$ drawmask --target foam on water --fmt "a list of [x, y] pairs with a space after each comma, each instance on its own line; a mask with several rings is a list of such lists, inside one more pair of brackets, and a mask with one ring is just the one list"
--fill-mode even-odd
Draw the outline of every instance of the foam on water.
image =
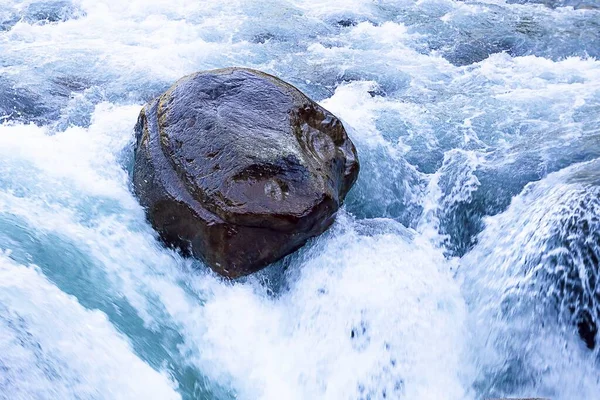
[[[444, 0], [408, 1], [205, 1], [12, 1], [0, 0], [0, 304], [0, 395], [9, 398], [108, 398], [307, 399], [477, 399], [498, 396], [548, 396], [556, 400], [599, 397], [598, 350], [589, 350], [580, 338], [581, 320], [598, 322], [597, 269], [597, 167], [600, 112], [599, 12], [588, 8]], [[187, 72], [234, 65], [259, 68], [292, 82], [342, 118], [360, 153], [362, 174], [332, 230], [258, 275], [235, 282], [222, 281], [200, 264], [163, 247], [145, 220], [143, 211], [129, 190], [133, 128], [141, 105]]]
[[0, 254], [0, 294], [2, 314], [0, 318], [0, 397], [10, 399], [90, 398], [154, 398], [177, 399], [176, 385], [164, 374], [159, 374], [133, 354], [127, 341], [111, 325], [103, 313], [85, 310], [74, 298], [66, 295], [45, 279], [37, 267], [20, 265], [10, 260], [10, 251]]
[[430, 398], [468, 399], [463, 379], [466, 374], [464, 360], [464, 306], [447, 264], [439, 252], [411, 237], [412, 233], [396, 222], [385, 220], [373, 220], [363, 223], [342, 215], [331, 233], [312, 245], [310, 249], [292, 262], [288, 274], [290, 289], [273, 298], [254, 284], [214, 288], [204, 307], [203, 316], [210, 322], [202, 338], [198, 359], [204, 370], [211, 369], [231, 375], [243, 398], [309, 398]]

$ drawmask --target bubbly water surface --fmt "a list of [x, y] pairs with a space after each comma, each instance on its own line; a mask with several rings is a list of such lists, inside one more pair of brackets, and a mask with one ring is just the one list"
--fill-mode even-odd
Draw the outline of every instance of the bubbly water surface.
[[[402, 399], [463, 400], [505, 396], [544, 396], [558, 400], [600, 398], [600, 357], [595, 335], [600, 315], [599, 261], [600, 248], [600, 4], [597, 0], [473, 1], [437, 0], [262, 0], [89, 0], [55, 1], [0, 0], [0, 399]], [[295, 254], [252, 277], [235, 282], [222, 281], [199, 262], [184, 258], [159, 244], [130, 188], [133, 129], [140, 107], [186, 73], [228, 66], [244, 66], [264, 70], [291, 82], [341, 118], [357, 146], [362, 164], [361, 175], [332, 229]]]

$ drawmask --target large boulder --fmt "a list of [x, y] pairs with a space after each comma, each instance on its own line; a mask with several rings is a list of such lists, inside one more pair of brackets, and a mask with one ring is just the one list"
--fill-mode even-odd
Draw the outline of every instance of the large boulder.
[[322, 233], [332, 224], [336, 212], [358, 176], [359, 165], [355, 148], [339, 120], [292, 86], [270, 75], [249, 69], [231, 68], [197, 73], [183, 78], [161, 96], [152, 101], [143, 108], [136, 127], [135, 163], [133, 177], [134, 189], [146, 211], [149, 220], [167, 244], [176, 246], [203, 260], [215, 271], [225, 276], [233, 278], [252, 273], [298, 249], [310, 238]]

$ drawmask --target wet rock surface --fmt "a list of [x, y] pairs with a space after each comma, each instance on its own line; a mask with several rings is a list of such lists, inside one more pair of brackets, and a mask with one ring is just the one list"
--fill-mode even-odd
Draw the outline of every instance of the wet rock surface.
[[176, 246], [203, 260], [216, 272], [232, 278], [250, 274], [298, 249], [309, 239], [324, 232], [332, 223], [336, 212], [358, 176], [359, 166], [356, 151], [340, 121], [289, 84], [267, 74], [247, 69], [232, 68], [200, 73], [183, 78], [161, 96], [144, 106], [137, 125], [134, 176], [134, 189], [147, 213], [149, 220], [167, 244]]

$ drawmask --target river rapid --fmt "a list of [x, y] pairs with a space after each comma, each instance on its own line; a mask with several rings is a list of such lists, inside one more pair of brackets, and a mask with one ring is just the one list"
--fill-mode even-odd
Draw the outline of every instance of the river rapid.
[[[55, 1], [0, 0], [0, 399], [392, 399], [471, 400], [508, 396], [547, 397], [556, 400], [600, 399], [600, 356], [595, 336], [600, 317], [600, 9], [598, 0], [476, 1], [436, 0], [205, 0], [89, 0]], [[232, 282], [221, 279], [201, 264], [161, 245], [131, 190], [134, 125], [142, 105], [188, 73], [229, 66], [243, 66], [263, 70], [290, 82], [342, 119], [361, 156], [361, 175], [332, 229], [294, 254], [251, 277]]]

